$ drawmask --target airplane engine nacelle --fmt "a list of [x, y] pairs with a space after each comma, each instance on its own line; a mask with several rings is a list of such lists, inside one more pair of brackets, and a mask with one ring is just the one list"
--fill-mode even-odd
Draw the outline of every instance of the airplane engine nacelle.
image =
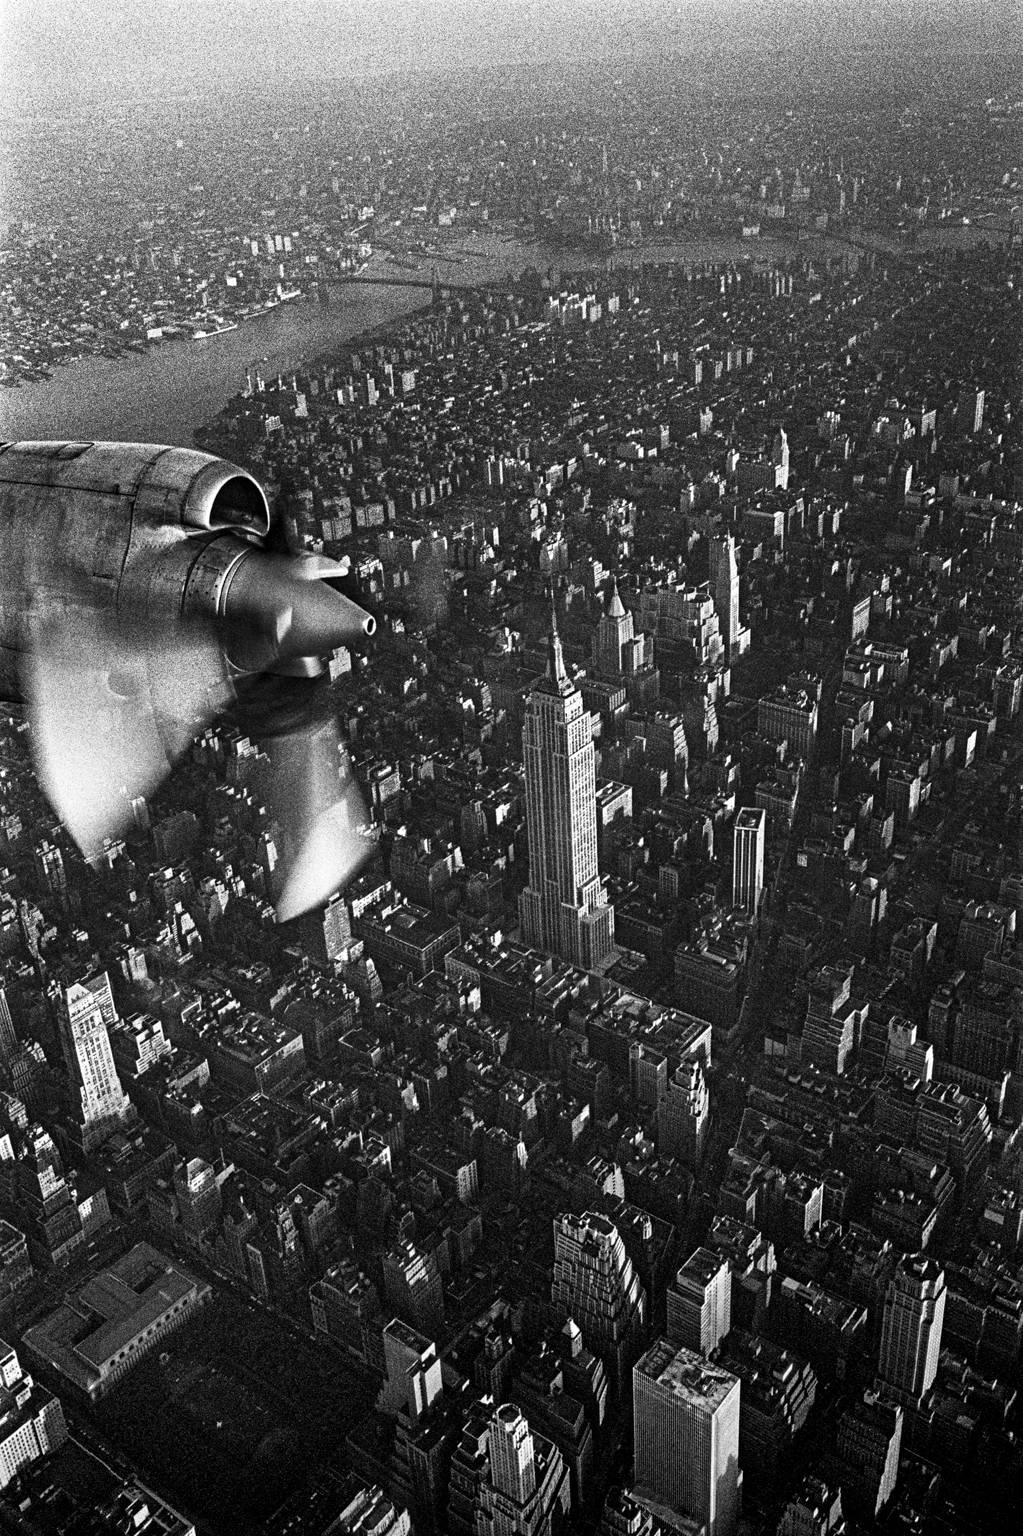
[[221, 714], [267, 742], [274, 783], [270, 793], [291, 850], [278, 912], [292, 915], [318, 900], [366, 855], [356, 827], [363, 810], [326, 692], [324, 659], [335, 648], [374, 633], [374, 619], [338, 588], [345, 568], [323, 557], [276, 550], [269, 506], [260, 483], [239, 467], [202, 452], [167, 446], [117, 443], [25, 442], [0, 445], [0, 697], [29, 703], [39, 779], [83, 851], [90, 854], [123, 826], [131, 796], [151, 793], [198, 732]]

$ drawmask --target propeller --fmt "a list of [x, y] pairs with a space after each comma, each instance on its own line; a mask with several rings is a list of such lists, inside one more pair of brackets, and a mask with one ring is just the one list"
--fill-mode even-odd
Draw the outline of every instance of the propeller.
[[279, 920], [290, 919], [327, 900], [373, 852], [365, 809], [340, 730], [321, 659], [337, 646], [374, 632], [374, 619], [334, 587], [345, 568], [317, 557], [288, 557], [233, 540], [217, 542], [222, 569], [211, 598], [198, 582], [196, 600], [190, 601], [194, 568], [189, 568], [171, 613], [150, 600], [118, 614], [90, 589], [37, 595], [29, 615], [29, 644], [24, 663], [25, 695], [29, 704], [36, 765], [41, 784], [86, 858], [98, 856], [105, 842], [130, 826], [134, 798], [152, 794], [198, 735], [218, 718], [233, 723], [260, 742], [269, 761], [267, 809], [282, 830], [281, 856], [273, 878]]
[[259, 741], [269, 762], [267, 803], [282, 832], [281, 859], [273, 873], [278, 917], [284, 922], [322, 904], [358, 870], [374, 851], [371, 826], [340, 728], [326, 678], [264, 674], [248, 678], [238, 689], [238, 699], [228, 716]]

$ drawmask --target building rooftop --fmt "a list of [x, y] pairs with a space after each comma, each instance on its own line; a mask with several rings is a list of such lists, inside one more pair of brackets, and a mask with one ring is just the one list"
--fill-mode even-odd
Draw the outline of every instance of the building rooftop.
[[635, 1374], [668, 1389], [676, 1397], [714, 1409], [721, 1405], [739, 1385], [738, 1377], [687, 1348], [676, 1346], [666, 1339], [661, 1337], [648, 1349], [634, 1367]]

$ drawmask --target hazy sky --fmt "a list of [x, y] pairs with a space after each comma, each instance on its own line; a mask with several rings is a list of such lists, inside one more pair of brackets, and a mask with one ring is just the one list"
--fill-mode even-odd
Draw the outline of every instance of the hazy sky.
[[1018, 42], [1023, 36], [1023, 0], [0, 0], [0, 82], [8, 100], [106, 92], [134, 95], [156, 83], [265, 83], [288, 77], [352, 76], [389, 70], [528, 61], [539, 69], [577, 57], [700, 48], [725, 43], [791, 39], [795, 48], [824, 47], [833, 34], [847, 43], [892, 42], [897, 36], [925, 46]]

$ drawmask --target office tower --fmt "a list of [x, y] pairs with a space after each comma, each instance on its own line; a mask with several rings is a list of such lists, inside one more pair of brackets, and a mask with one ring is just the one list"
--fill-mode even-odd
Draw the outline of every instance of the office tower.
[[172, 1169], [171, 1184], [182, 1230], [195, 1240], [213, 1234], [218, 1230], [223, 1210], [223, 1196], [221, 1184], [214, 1167], [202, 1158], [195, 1157], [186, 1161], [178, 1161]]
[[851, 998], [852, 971], [828, 965], [810, 976], [806, 1015], [800, 1048], [801, 1063], [815, 1066], [834, 1074], [843, 1074], [850, 1058], [858, 1046], [866, 1014], [865, 1005], [859, 1007]]
[[598, 622], [591, 650], [592, 669], [600, 676], [611, 678], [636, 676], [645, 666], [651, 665], [652, 643], [644, 633], [636, 635], [633, 614], [623, 606], [615, 580], [606, 610]]
[[517, 1406], [507, 1402], [494, 1411], [487, 1429], [488, 1471], [481, 1481], [475, 1528], [492, 1536], [552, 1536], [570, 1510], [569, 1474], [560, 1451], [549, 1441], [533, 1433]]
[[420, 1420], [441, 1394], [443, 1387], [440, 1361], [435, 1343], [398, 1319], [393, 1319], [383, 1330], [385, 1381], [376, 1405], [382, 1412], [404, 1415], [414, 1424]]
[[871, 1522], [877, 1517], [894, 1492], [898, 1476], [904, 1417], [902, 1406], [881, 1401], [876, 1394], [866, 1390], [842, 1415], [836, 1432], [836, 1451], [849, 1473], [841, 1478], [849, 1496], [850, 1511]]
[[63, 858], [59, 849], [45, 839], [34, 849], [34, 858], [36, 873], [40, 883], [62, 906], [67, 904], [67, 877]]
[[818, 1389], [817, 1375], [808, 1361], [761, 1335], [755, 1335], [734, 1329], [714, 1361], [735, 1375], [740, 1381], [740, 1426], [739, 1453], [743, 1474], [743, 1488], [760, 1505], [772, 1498], [788, 1480], [784, 1469], [795, 1441], [813, 1411]]
[[534, 684], [527, 701], [523, 731], [523, 749], [529, 853], [529, 884], [520, 897], [520, 914], [524, 941], [590, 971], [613, 956], [614, 917], [598, 872], [595, 791], [595, 758], [592, 717], [584, 710], [581, 693], [566, 673], [560, 638], [554, 624], [550, 637], [547, 673]]
[[0, 1064], [9, 1064], [18, 1048], [18, 1042], [5, 989], [0, 985]]
[[740, 1384], [738, 1377], [689, 1350], [678, 1348], [662, 1337], [643, 1356], [633, 1369], [634, 1442], [636, 1494], [655, 1509], [659, 1506], [703, 1523], [708, 1536], [734, 1536], [738, 1521], [742, 1475], [738, 1464]]
[[495, 1413], [489, 1428], [489, 1444], [491, 1479], [496, 1489], [507, 1494], [521, 1505], [533, 1494], [536, 1484], [533, 1439], [526, 1421], [514, 1404], [503, 1404]]
[[731, 657], [737, 645], [739, 634], [739, 580], [735, 552], [734, 538], [730, 533], [710, 539], [710, 574], [720, 631], [724, 643], [726, 657]]
[[555, 1257], [552, 1284], [552, 1304], [563, 1317], [576, 1319], [591, 1348], [602, 1358], [616, 1393], [625, 1385], [628, 1367], [641, 1345], [647, 1310], [647, 1297], [617, 1228], [605, 1215], [586, 1211], [580, 1215], [564, 1214], [554, 1220]]
[[682, 1060], [667, 1082], [665, 1096], [658, 1107], [658, 1151], [676, 1158], [695, 1171], [701, 1160], [709, 1126], [709, 1092], [701, 1062], [694, 1057]]
[[0, 1303], [31, 1279], [34, 1272], [28, 1252], [26, 1237], [21, 1231], [6, 1221], [0, 1219]]
[[420, 1250], [407, 1238], [383, 1255], [382, 1266], [384, 1289], [387, 1302], [404, 1321], [429, 1336], [433, 1336], [443, 1330], [444, 1318], [443, 1281], [434, 1255]]
[[136, 1081], [156, 1063], [173, 1055], [173, 1044], [165, 1038], [162, 1021], [150, 1014], [136, 1014], [128, 1019], [117, 1021], [109, 1035], [115, 1067], [129, 1082]]
[[728, 1333], [731, 1325], [731, 1273], [729, 1264], [721, 1255], [705, 1247], [699, 1247], [679, 1269], [667, 1292], [667, 1336], [671, 1343], [708, 1357]]
[[957, 414], [960, 430], [965, 434], [974, 435], [980, 431], [983, 423], [985, 404], [985, 390], [972, 387], [965, 387], [960, 391]]
[[27, 1128], [21, 1153], [14, 1170], [15, 1202], [26, 1237], [30, 1256], [35, 1267], [55, 1268], [68, 1262], [85, 1241], [82, 1217], [74, 1191], [65, 1175], [62, 1160], [51, 1135], [38, 1124]]
[[780, 428], [774, 437], [772, 457], [775, 470], [775, 480], [776, 488], [787, 490], [790, 470], [790, 459], [788, 442], [785, 430]]
[[818, 1477], [808, 1474], [797, 1491], [784, 1507], [776, 1531], [776, 1536], [844, 1536], [846, 1525], [842, 1507], [842, 1495], [840, 1489], [828, 1484]]
[[314, 1328], [329, 1335], [364, 1361], [373, 1358], [380, 1339], [381, 1306], [376, 1287], [352, 1257], [344, 1257], [328, 1268], [325, 1274], [310, 1286], [310, 1309]]
[[767, 812], [762, 808], [743, 808], [737, 813], [733, 835], [733, 905], [741, 908], [753, 918], [757, 915], [764, 885]]
[[755, 1227], [725, 1214], [715, 1217], [705, 1244], [728, 1262], [732, 1277], [732, 1325], [762, 1331], [774, 1292], [777, 1263], [773, 1244]]
[[887, 1395], [904, 1405], [918, 1404], [931, 1387], [937, 1372], [946, 1299], [945, 1276], [938, 1262], [921, 1254], [902, 1257], [889, 1283], [884, 1308], [878, 1371], [879, 1384]]
[[377, 1403], [378, 1409], [393, 1419], [393, 1437], [386, 1487], [394, 1501], [409, 1509], [417, 1532], [424, 1536], [444, 1530], [443, 1509], [448, 1461], [456, 1425], [452, 1423], [445, 1404], [441, 1366], [435, 1343], [396, 1319], [389, 1323], [383, 1333], [385, 1381]]
[[638, 1105], [656, 1109], [666, 1098], [668, 1081], [668, 1059], [663, 1052], [642, 1041], [633, 1041], [629, 1048], [630, 1085], [632, 1096]]
[[89, 1153], [130, 1117], [130, 1106], [117, 1075], [107, 1027], [116, 1021], [117, 1015], [108, 975], [104, 973], [85, 983], [74, 983], [65, 993], [66, 1016], [60, 1018], [59, 1029], [74, 1096], [74, 1110], [80, 1130], [82, 1149]]
[[60, 1400], [34, 1384], [32, 1377], [23, 1372], [14, 1349], [0, 1339], [0, 1489], [4, 1489], [24, 1466], [64, 1444], [68, 1437]]

